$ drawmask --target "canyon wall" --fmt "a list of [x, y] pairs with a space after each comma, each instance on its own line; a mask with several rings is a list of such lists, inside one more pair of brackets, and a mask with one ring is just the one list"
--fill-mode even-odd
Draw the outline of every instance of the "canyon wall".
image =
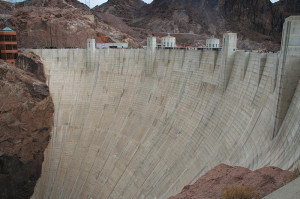
[[33, 193], [36, 183], [41, 176], [42, 166], [44, 158], [44, 152], [49, 142], [53, 125], [54, 107], [48, 87], [43, 79], [44, 75], [43, 70], [43, 65], [38, 59], [31, 54], [20, 53], [15, 66], [7, 63], [0, 59], [0, 151], [0, 199], [29, 199]]

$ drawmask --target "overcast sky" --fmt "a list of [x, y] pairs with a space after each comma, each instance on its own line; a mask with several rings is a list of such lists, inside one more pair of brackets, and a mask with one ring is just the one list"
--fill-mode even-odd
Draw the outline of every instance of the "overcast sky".
[[[90, 2], [90, 7], [92, 8], [98, 5], [100, 5], [108, 1], [106, 0], [78, 0], [81, 2], [89, 4], [87, 3]], [[3, 1], [9, 1], [14, 2], [25, 1], [23, 0], [5, 0]], [[154, 0], [142, 0], [147, 3], [150, 3]], [[272, 3], [279, 1], [277, 0], [271, 0], [271, 2], [274, 2]]]
[[[106, 0], [78, 0], [84, 3], [85, 3], [90, 1], [90, 7], [92, 8], [96, 6], [96, 5], [100, 5], [108, 1]], [[147, 3], [150, 3], [154, 0], [142, 0]], [[273, 2], [277, 2], [279, 0], [270, 0]]]
[[[106, 0], [78, 0], [81, 2], [85, 3], [90, 1], [90, 7], [92, 8], [98, 5], [100, 5], [108, 1]], [[153, 1], [151, 0], [142, 0], [147, 3], [151, 3]]]

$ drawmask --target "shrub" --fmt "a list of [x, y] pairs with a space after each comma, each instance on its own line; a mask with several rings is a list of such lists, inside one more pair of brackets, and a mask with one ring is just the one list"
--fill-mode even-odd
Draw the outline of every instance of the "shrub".
[[255, 191], [252, 187], [246, 186], [236, 186], [234, 187], [226, 188], [222, 197], [222, 199], [259, 199], [259, 195], [257, 191]]
[[291, 174], [290, 178], [289, 182], [290, 182], [298, 178], [299, 176], [300, 178], [300, 167], [299, 167], [295, 169], [291, 172]]

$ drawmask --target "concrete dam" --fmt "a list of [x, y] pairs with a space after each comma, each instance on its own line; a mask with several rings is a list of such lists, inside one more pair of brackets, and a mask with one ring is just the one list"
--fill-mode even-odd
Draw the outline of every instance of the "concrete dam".
[[194, 182], [209, 169], [221, 163], [255, 169], [270, 165], [286, 169], [293, 168], [300, 165], [300, 16], [288, 18], [284, 26], [281, 53], [260, 53], [236, 51], [231, 46], [230, 33], [224, 36], [225, 45], [222, 50], [204, 50], [146, 49], [96, 49], [90, 46], [86, 49], [39, 49], [29, 50], [40, 56], [44, 64], [50, 90], [55, 106], [55, 122], [50, 143], [45, 153], [42, 175], [37, 184], [32, 198], [38, 199], [45, 198], [53, 199], [140, 198], [150, 199], [166, 198], [180, 192], [184, 186]]

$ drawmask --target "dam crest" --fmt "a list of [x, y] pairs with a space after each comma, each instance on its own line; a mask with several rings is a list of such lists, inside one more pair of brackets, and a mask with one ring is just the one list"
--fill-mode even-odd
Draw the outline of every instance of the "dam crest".
[[290, 169], [300, 165], [300, 16], [288, 17], [285, 22], [280, 53], [260, 53], [237, 51], [229, 45], [221, 50], [213, 50], [139, 49], [96, 49], [92, 47], [85, 49], [31, 49], [31, 51], [40, 56], [44, 64], [48, 83], [55, 107], [54, 126], [50, 143], [45, 153], [42, 175], [37, 184], [32, 198], [70, 198], [74, 199], [89, 198], [165, 198], [180, 192], [185, 185], [193, 183], [208, 170], [221, 163], [255, 169], [271, 165], [286, 169]]

